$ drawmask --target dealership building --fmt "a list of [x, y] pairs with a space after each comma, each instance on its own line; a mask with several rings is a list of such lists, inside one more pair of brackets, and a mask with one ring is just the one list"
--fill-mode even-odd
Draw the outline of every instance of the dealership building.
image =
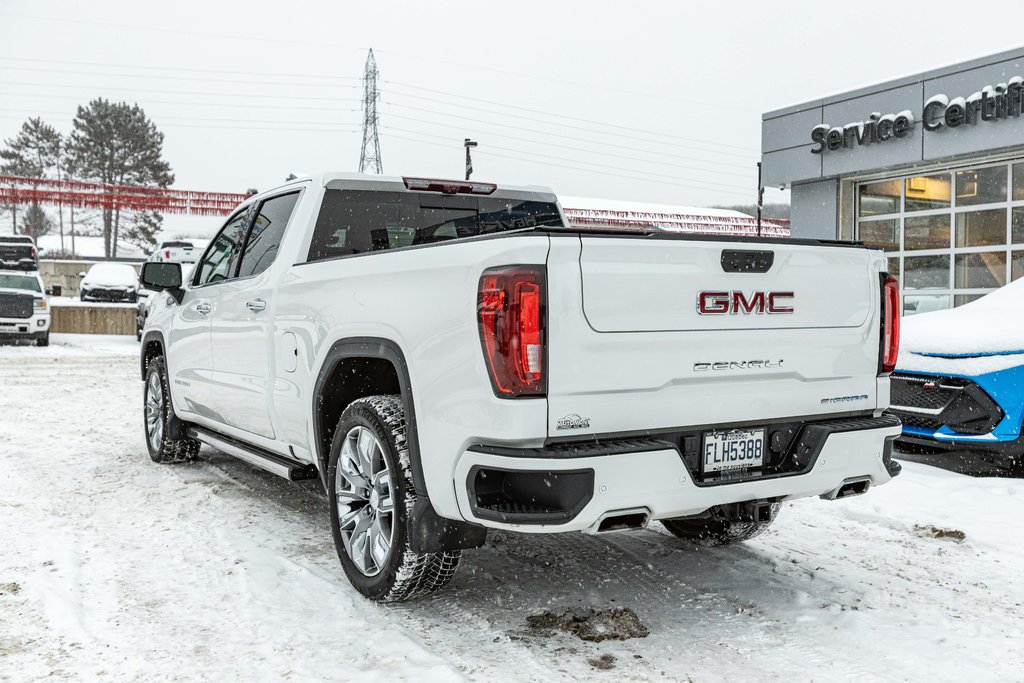
[[900, 279], [905, 314], [960, 306], [1024, 275], [1024, 52], [1023, 48], [800, 104], [762, 115], [762, 161], [764, 185], [791, 188], [791, 230], [794, 237], [859, 240], [887, 251], [890, 271]]

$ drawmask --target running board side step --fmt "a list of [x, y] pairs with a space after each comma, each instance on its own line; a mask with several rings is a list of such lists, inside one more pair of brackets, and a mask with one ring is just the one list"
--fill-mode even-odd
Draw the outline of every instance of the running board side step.
[[188, 436], [214, 448], [271, 473], [292, 481], [304, 480], [317, 478], [317, 472], [313, 466], [293, 461], [273, 453], [242, 443], [230, 438], [196, 427], [189, 427], [187, 431]]

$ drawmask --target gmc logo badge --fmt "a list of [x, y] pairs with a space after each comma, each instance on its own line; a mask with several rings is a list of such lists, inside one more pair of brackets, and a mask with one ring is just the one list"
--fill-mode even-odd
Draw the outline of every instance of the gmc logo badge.
[[740, 291], [719, 292], [709, 291], [700, 291], [697, 297], [697, 312], [702, 315], [725, 314], [790, 314], [794, 312], [791, 302], [794, 297], [794, 292], [753, 292], [749, 296]]

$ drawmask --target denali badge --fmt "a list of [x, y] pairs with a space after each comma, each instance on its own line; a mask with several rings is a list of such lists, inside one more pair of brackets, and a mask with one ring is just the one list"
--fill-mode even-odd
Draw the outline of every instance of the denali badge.
[[556, 424], [556, 429], [559, 430], [580, 429], [589, 428], [591, 419], [582, 417], [577, 414], [570, 414], [558, 420]]
[[732, 361], [710, 362], [702, 362], [694, 363], [693, 368], [693, 372], [733, 370], [762, 369], [777, 368], [781, 367], [783, 363], [783, 358], [776, 361], [766, 360]]
[[700, 315], [749, 313], [762, 314], [792, 314], [794, 310], [788, 300], [794, 299], [794, 292], [766, 292], [760, 291], [747, 295], [740, 291], [700, 291], [697, 296], [697, 310]]
[[821, 399], [821, 404], [833, 404], [854, 402], [868, 399], [869, 395], [852, 395], [850, 396], [845, 396], [826, 398]]

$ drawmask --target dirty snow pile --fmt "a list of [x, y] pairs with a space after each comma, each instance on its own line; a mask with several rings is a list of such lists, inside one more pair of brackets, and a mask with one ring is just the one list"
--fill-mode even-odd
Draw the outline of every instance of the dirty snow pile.
[[893, 483], [843, 501], [803, 500], [785, 506], [776, 525], [762, 537], [741, 546], [708, 549], [670, 538], [658, 524], [644, 531], [593, 537], [576, 534], [539, 537], [494, 532], [484, 548], [465, 553], [460, 571], [446, 593], [414, 603], [386, 607], [367, 602], [348, 585], [334, 555], [323, 495], [315, 482], [290, 483], [207, 449], [195, 463], [166, 467], [149, 462], [143, 441], [137, 346], [131, 339], [54, 336], [50, 348], [0, 346], [0, 666], [2, 681], [98, 680], [133, 681], [596, 681], [1019, 680], [1024, 666], [1024, 484], [1013, 479], [970, 478], [912, 463]]

